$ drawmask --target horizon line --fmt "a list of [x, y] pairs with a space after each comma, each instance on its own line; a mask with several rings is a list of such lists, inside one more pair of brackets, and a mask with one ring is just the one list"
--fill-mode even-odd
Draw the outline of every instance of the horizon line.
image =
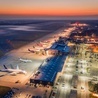
[[0, 14], [0, 16], [18, 16], [18, 17], [22, 16], [27, 17], [27, 16], [32, 17], [96, 17], [97, 16], [98, 18], [98, 14], [90, 15], [39, 15], [27, 14]]

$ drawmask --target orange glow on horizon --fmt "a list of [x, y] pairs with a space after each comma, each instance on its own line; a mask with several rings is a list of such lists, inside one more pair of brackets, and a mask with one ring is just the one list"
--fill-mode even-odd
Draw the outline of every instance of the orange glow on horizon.
[[6, 0], [6, 3], [5, 0], [0, 0], [0, 14], [3, 15], [30, 15], [45, 16], [43, 15], [48, 16], [81, 16], [98, 15], [98, 0], [28, 0], [30, 1], [26, 0]]
[[83, 10], [79, 11], [81, 10], [70, 9], [66, 10], [58, 9], [57, 10], [55, 9], [51, 10], [53, 9], [43, 9], [45, 10], [39, 9], [41, 10], [37, 9], [33, 10], [26, 9], [22, 10], [24, 9], [18, 10], [20, 9], [15, 10], [17, 9], [13, 9], [3, 10], [5, 9], [1, 10], [0, 8], [0, 14], [7, 15], [5, 14], [10, 15], [40, 15], [53, 16], [72, 16], [76, 15], [80, 16], [93, 15], [98, 15], [98, 11], [96, 10], [92, 10], [88, 11], [90, 10], [84, 10], [86, 11]]

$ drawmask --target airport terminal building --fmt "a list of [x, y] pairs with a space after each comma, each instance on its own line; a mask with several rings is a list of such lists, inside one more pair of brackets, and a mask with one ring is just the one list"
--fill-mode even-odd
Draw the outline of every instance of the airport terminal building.
[[56, 43], [51, 47], [49, 47], [51, 48], [46, 51], [52, 51], [56, 52], [54, 56], [48, 59], [47, 59], [44, 61], [43, 62], [40, 66], [36, 73], [30, 78], [30, 83], [40, 84], [47, 85], [53, 85], [57, 74], [59, 72], [61, 72], [67, 56], [70, 51], [70, 47], [64, 44]]
[[59, 71], [60, 73], [63, 67], [65, 59], [66, 61], [66, 56], [65, 55], [61, 55], [59, 56], [53, 56], [55, 57], [48, 59], [50, 60], [45, 60], [34, 75], [31, 77], [30, 82], [31, 83], [41, 84], [46, 85], [53, 85], [57, 74]]

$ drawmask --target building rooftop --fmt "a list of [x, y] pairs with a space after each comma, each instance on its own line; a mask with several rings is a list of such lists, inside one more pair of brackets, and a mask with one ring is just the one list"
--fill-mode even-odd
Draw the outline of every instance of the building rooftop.
[[64, 52], [69, 52], [70, 50], [69, 46], [63, 44], [59, 44], [55, 43], [50, 49], [59, 50], [57, 51]]
[[54, 82], [55, 78], [57, 74], [57, 73], [61, 71], [65, 60], [66, 58], [66, 56], [64, 55], [60, 55], [62, 56], [56, 56], [52, 58], [48, 61], [44, 61], [40, 67], [39, 68], [37, 72], [38, 73], [34, 75], [31, 79], [36, 80], [45, 81], [50, 82]]

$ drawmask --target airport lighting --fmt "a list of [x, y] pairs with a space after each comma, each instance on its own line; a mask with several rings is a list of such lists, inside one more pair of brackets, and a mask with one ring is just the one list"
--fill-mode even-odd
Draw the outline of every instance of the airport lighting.
[[67, 82], [64, 88], [67, 89], [71, 88], [70, 87], [70, 84], [68, 83]]
[[67, 71], [70, 72], [74, 69], [72, 68], [66, 68]]
[[89, 77], [83, 76], [78, 77], [82, 79], [83, 80], [85, 80]]
[[74, 64], [67, 64], [68, 67], [70, 67], [74, 66]]
[[67, 78], [71, 79], [72, 77], [72, 75], [66, 74], [64, 76], [65, 79], [69, 79]]

